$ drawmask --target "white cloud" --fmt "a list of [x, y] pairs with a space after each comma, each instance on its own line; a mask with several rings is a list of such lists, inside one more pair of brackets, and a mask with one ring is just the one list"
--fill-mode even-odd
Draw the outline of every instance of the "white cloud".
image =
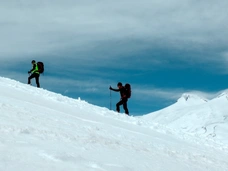
[[228, 63], [228, 51], [225, 52], [224, 53], [223, 51], [222, 56], [226, 63], [227, 61]]
[[[165, 0], [119, 1], [102, 0], [100, 1], [82, 1], [68, 0], [64, 1], [60, 0], [52, 1], [43, 0], [37, 1], [21, 0], [19, 1], [7, 1], [1, 2], [0, 11], [0, 60], [9, 60], [11, 64], [12, 59], [17, 62], [23, 60], [29, 60], [28, 65], [32, 59], [41, 59], [53, 67], [55, 74], [60, 72], [73, 73], [68, 78], [60, 77], [65, 85], [72, 86], [85, 85], [84, 90], [96, 92], [100, 90], [90, 88], [98, 86], [110, 84], [100, 80], [98, 84], [90, 81], [83, 81], [77, 78], [77, 74], [84, 75], [93, 74], [95, 78], [110, 75], [121, 75], [116, 70], [125, 68], [143, 71], [153, 69], [158, 66], [168, 65], [175, 68], [174, 61], [176, 60], [193, 65], [200, 65], [200, 67], [208, 67], [207, 63], [214, 64], [223, 63], [228, 60], [221, 49], [225, 49], [228, 43], [227, 41], [228, 33], [226, 23], [228, 16], [226, 7], [228, 2], [224, 0], [220, 1], [202, 1], [189, 0], [185, 1], [177, 0], [165, 1]], [[161, 90], [156, 88], [151, 90], [135, 90], [145, 95], [145, 97], [154, 96], [176, 100], [183, 91], [181, 90]], [[8, 77], [23, 80], [23, 76], [11, 71]], [[106, 66], [110, 67], [108, 72], [98, 72]], [[50, 77], [48, 82], [58, 84], [59, 78], [52, 82]], [[180, 55], [175, 52], [179, 50], [185, 52]], [[152, 54], [146, 50], [151, 51], [156, 51]], [[167, 54], [160, 54], [168, 50]], [[148, 56], [143, 56], [144, 51]], [[78, 82], [72, 79], [79, 80], [83, 82]], [[27, 74], [24, 80], [27, 82]], [[73, 91], [67, 88], [68, 92]], [[222, 65], [216, 65], [217, 68]], [[109, 72], [113, 69], [114, 72]], [[126, 60], [123, 61], [124, 56]]]
[[[179, 0], [165, 1], [158, 1], [143, 0], [139, 2], [125, 1], [86, 1], [80, 2], [71, 0], [63, 1], [31, 1], [25, 0], [23, 1], [17, 1], [13, 2], [9, 1], [2, 3], [0, 8], [1, 14], [0, 49], [2, 57], [12, 58], [13, 57], [23, 57], [35, 55], [56, 55], [60, 53], [78, 53], [101, 48], [103, 46], [116, 54], [122, 54], [130, 52], [142, 51], [145, 49], [149, 49], [154, 46], [171, 47], [179, 49], [188, 49], [195, 48], [200, 45], [211, 46], [220, 42], [227, 43], [226, 36], [228, 32], [225, 25], [227, 18], [227, 14], [225, 6], [228, 2], [224, 1], [214, 2], [216, 1], [199, 1], [189, 0], [184, 2]], [[106, 55], [99, 55], [100, 58]], [[74, 58], [80, 58], [78, 55]]]
[[194, 90], [190, 90], [182, 89], [172, 88], [164, 89], [152, 87], [151, 89], [147, 88], [135, 88], [134, 91], [135, 95], [137, 95], [137, 98], [149, 99], [154, 98], [161, 99], [169, 101], [175, 101], [181, 97], [183, 93], [189, 93], [198, 95], [207, 99], [212, 99], [219, 95], [219, 94], [224, 91], [218, 92], [206, 92]]
[[184, 91], [184, 90], [179, 89], [173, 90], [175, 89], [162, 89], [151, 87], [153, 88], [144, 88], [140, 87], [142, 88], [134, 88], [134, 93], [137, 97], [138, 98], [147, 99], [156, 98], [168, 100], [177, 100], [181, 95]]

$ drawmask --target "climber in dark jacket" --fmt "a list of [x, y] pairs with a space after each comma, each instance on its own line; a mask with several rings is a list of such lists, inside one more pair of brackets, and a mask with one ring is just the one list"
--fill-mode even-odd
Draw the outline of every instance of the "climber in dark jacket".
[[123, 105], [123, 109], [125, 110], [125, 114], [129, 115], [129, 112], [127, 107], [127, 103], [128, 99], [126, 95], [126, 90], [124, 86], [123, 86], [121, 82], [120, 81], [117, 85], [118, 89], [113, 89], [110, 85], [109, 89], [117, 92], [120, 92], [121, 99], [120, 100], [116, 105], [116, 111], [119, 112], [120, 112], [120, 105]]

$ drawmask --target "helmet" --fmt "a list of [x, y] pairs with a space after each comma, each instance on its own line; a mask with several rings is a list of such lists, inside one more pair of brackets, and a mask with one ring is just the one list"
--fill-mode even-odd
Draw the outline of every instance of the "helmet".
[[33, 60], [32, 61], [31, 63], [35, 63], [37, 61]]
[[120, 82], [118, 82], [117, 86], [122, 86], [122, 83]]

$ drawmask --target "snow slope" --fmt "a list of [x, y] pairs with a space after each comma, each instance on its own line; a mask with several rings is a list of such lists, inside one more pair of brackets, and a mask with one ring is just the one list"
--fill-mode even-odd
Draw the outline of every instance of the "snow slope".
[[187, 133], [191, 134], [198, 137], [210, 139], [215, 142], [224, 145], [228, 144], [228, 134], [227, 136], [228, 130], [228, 92], [225, 91], [217, 97], [211, 100], [207, 100], [195, 94], [183, 94], [181, 98], [174, 104], [166, 108], [156, 112], [151, 113], [142, 117], [144, 119], [149, 120], [153, 120], [153, 121], [166, 126], [174, 130], [178, 130]]
[[80, 99], [72, 99], [43, 89], [39, 89], [10, 79], [0, 77], [0, 171], [13, 171], [17, 170], [24, 171], [48, 171], [52, 170], [59, 171], [161, 171], [227, 171], [228, 165], [228, 151], [227, 146], [219, 144], [215, 145], [209, 141], [205, 144], [200, 143], [208, 141], [192, 136], [185, 137], [183, 132], [170, 132], [168, 128], [162, 126], [141, 117], [129, 117], [104, 108], [92, 105]]

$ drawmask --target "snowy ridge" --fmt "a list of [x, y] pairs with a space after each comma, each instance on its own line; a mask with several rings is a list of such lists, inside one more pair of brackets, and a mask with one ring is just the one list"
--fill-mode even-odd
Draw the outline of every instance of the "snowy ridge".
[[225, 145], [228, 143], [227, 139], [228, 123], [228, 95], [226, 91], [225, 91], [218, 96], [210, 100], [207, 100], [195, 94], [183, 94], [181, 98], [174, 104], [164, 109], [149, 114], [142, 117], [143, 119], [152, 120], [158, 124], [161, 124], [175, 131], [181, 131], [195, 136], [201, 138], [205, 138], [210, 139], [215, 142], [221, 144]]
[[[216, 144], [216, 146], [205, 140], [206, 144], [202, 145], [201, 140], [194, 136], [189, 136], [175, 130], [141, 117], [128, 117], [123, 114], [119, 114], [106, 108], [92, 105], [82, 100], [69, 98], [43, 89], [39, 89], [10, 79], [0, 77], [0, 170], [9, 171], [21, 170], [26, 171], [47, 171], [51, 170], [60, 171], [73, 171], [77, 170], [84, 171], [101, 171], [105, 170], [110, 171], [168, 171], [181, 171], [185, 170], [204, 171], [225, 171], [228, 167], [227, 159], [228, 151], [227, 146]], [[224, 100], [221, 96], [220, 100]]]
[[189, 93], [185, 93], [180, 97], [182, 98], [179, 98], [177, 102], [179, 102], [176, 104], [180, 105], [181, 103], [181, 105], [185, 104], [190, 105], [194, 105], [206, 103], [208, 101], [207, 99], [195, 94]]

